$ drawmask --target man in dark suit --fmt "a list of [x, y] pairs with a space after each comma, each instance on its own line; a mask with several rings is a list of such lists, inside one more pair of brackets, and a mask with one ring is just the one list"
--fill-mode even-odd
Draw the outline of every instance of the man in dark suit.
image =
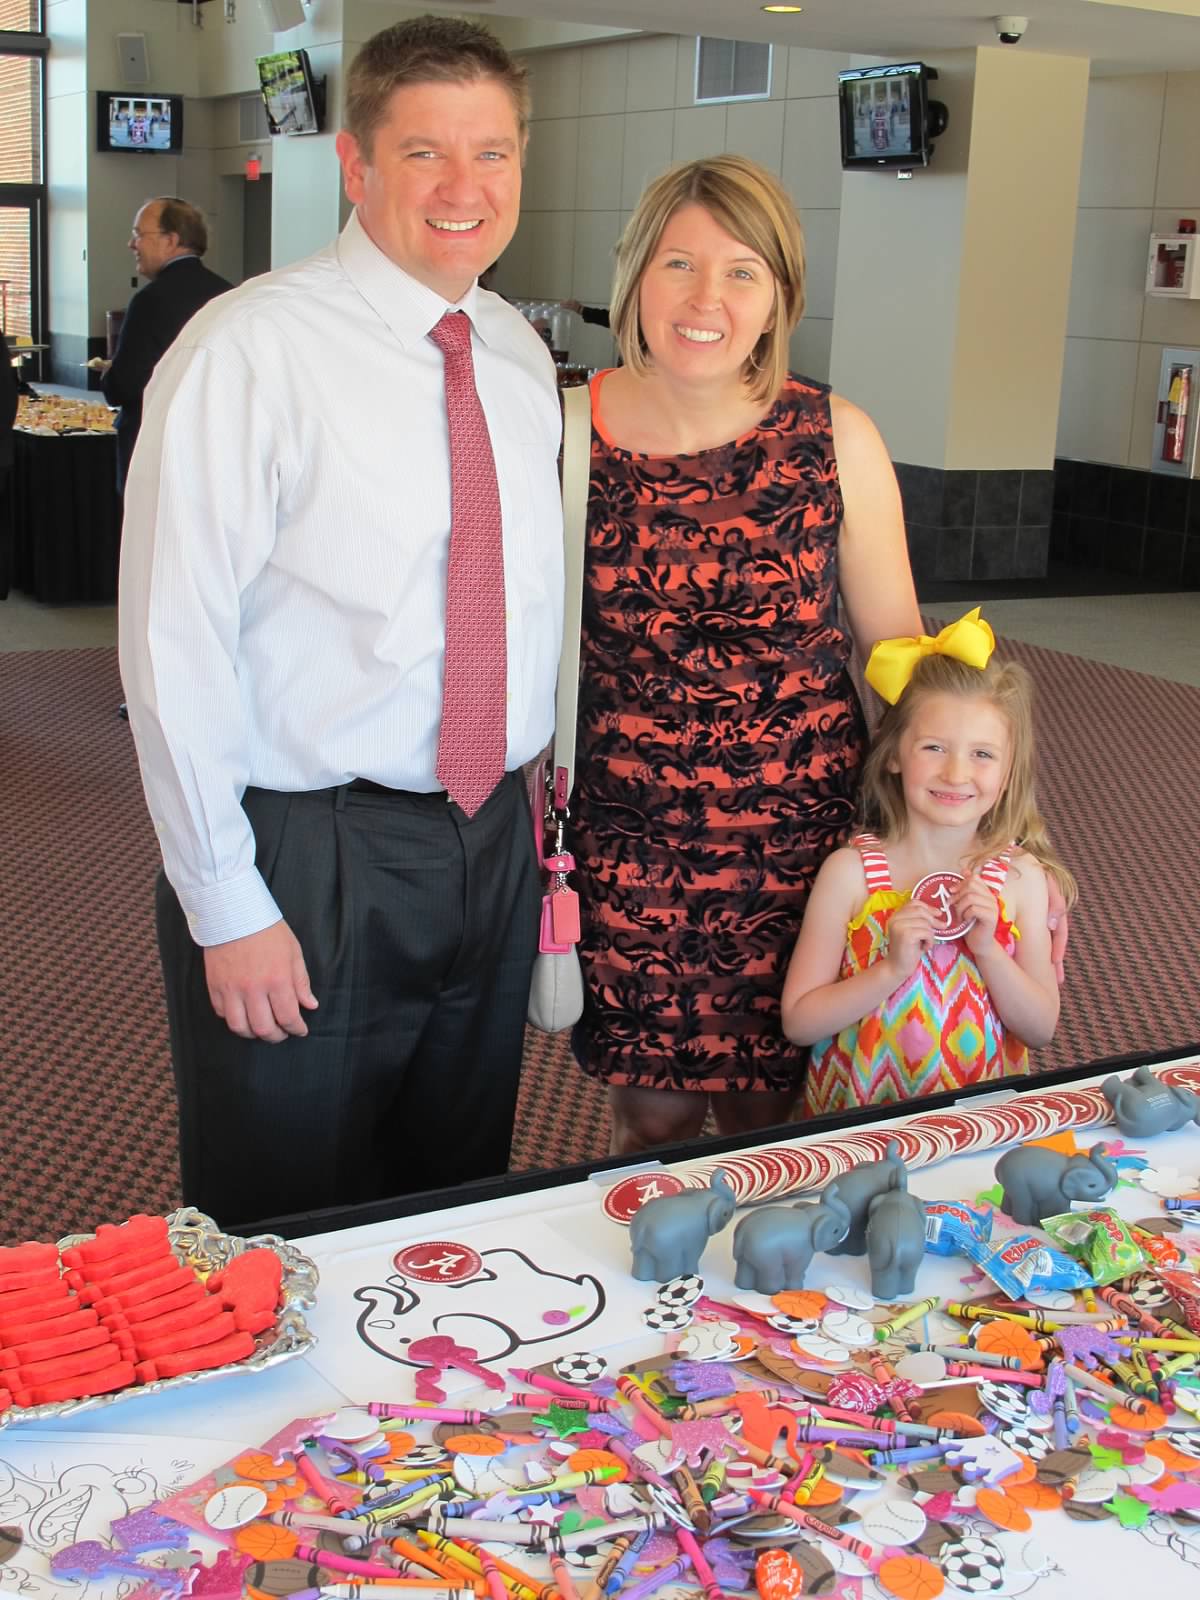
[[112, 361], [104, 371], [100, 387], [109, 403], [121, 407], [117, 422], [118, 490], [122, 491], [141, 421], [142, 397], [157, 363], [192, 316], [209, 301], [232, 287], [228, 281], [206, 268], [200, 259], [207, 249], [207, 228], [199, 210], [179, 198], [161, 197], [145, 202], [135, 217], [129, 244], [139, 274], [150, 281], [130, 299]]

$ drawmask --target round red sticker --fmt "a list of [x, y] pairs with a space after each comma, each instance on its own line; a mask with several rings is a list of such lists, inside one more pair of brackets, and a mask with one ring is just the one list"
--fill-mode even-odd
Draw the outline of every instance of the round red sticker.
[[912, 890], [911, 899], [929, 906], [937, 914], [938, 922], [934, 936], [939, 941], [948, 941], [960, 938], [973, 926], [974, 919], [957, 919], [953, 901], [955, 891], [964, 880], [961, 874], [951, 871], [941, 871], [929, 874], [920, 880]]
[[643, 1172], [631, 1175], [621, 1180], [606, 1192], [603, 1202], [603, 1211], [614, 1221], [627, 1224], [638, 1210], [649, 1200], [681, 1192], [685, 1187], [683, 1181], [673, 1174], [663, 1172], [647, 1173]]
[[473, 1278], [481, 1269], [483, 1264], [481, 1255], [470, 1246], [448, 1241], [433, 1241], [406, 1246], [395, 1254], [393, 1261], [395, 1268], [404, 1275], [422, 1282], [461, 1283]]

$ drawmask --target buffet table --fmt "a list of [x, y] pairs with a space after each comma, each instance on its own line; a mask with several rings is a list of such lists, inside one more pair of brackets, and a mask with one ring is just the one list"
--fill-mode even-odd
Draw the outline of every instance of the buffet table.
[[[646, 1324], [643, 1311], [681, 1303], [632, 1278], [625, 1202], [631, 1192], [705, 1187], [720, 1169], [741, 1200], [783, 1199], [798, 1172], [826, 1180], [856, 1162], [879, 1160], [893, 1135], [910, 1158], [909, 1189], [924, 1201], [957, 1200], [975, 1207], [991, 1187], [1001, 1145], [989, 1141], [1017, 1126], [1126, 1154], [1134, 1178], [1105, 1201], [1129, 1221], [1163, 1213], [1172, 1173], [1200, 1177], [1200, 1130], [1193, 1125], [1148, 1140], [1120, 1139], [1095, 1091], [1113, 1067], [1129, 1072], [1134, 1057], [986, 1091], [913, 1103], [902, 1116], [865, 1113], [827, 1120], [775, 1147], [745, 1140], [701, 1141], [666, 1153], [676, 1159], [526, 1176], [326, 1216], [294, 1241], [320, 1270], [317, 1304], [306, 1316], [317, 1343], [302, 1356], [253, 1375], [220, 1377], [0, 1433], [0, 1521], [25, 1521], [6, 1512], [2, 1482], [53, 1480], [65, 1498], [84, 1476], [111, 1489], [115, 1476], [158, 1471], [160, 1487], [203, 1474], [276, 1436], [294, 1421], [373, 1401], [412, 1407], [421, 1365], [409, 1358], [417, 1339], [449, 1335], [496, 1372], [536, 1368], [568, 1353], [602, 1357], [612, 1373], [678, 1342], [683, 1324], [671, 1315]], [[1200, 1570], [1200, 1407], [1194, 1420], [1180, 1412], [1170, 1427], [1195, 1430], [1197, 1471], [1183, 1489], [1181, 1515], [1139, 1514], [1138, 1486], [1153, 1481], [1137, 1436], [1111, 1423], [1075, 1500], [1048, 1494], [1028, 1536], [1017, 1522], [1001, 1528], [972, 1509], [977, 1485], [966, 1484], [951, 1510], [942, 1475], [928, 1480], [942, 1520], [962, 1533], [941, 1563], [947, 1596], [981, 1592], [1034, 1595], [1040, 1600], [1125, 1600], [1133, 1580], [1167, 1597], [1192, 1593]], [[894, 1557], [888, 1582], [862, 1551], [904, 1541], [903, 1523], [917, 1518], [912, 1494], [892, 1470], [884, 1487], [846, 1496], [834, 1518], [860, 1541], [814, 1541], [828, 1570], [815, 1591], [844, 1600], [933, 1600], [914, 1566], [910, 1594]], [[963, 1259], [925, 1255], [914, 1294], [942, 1302], [903, 1336], [938, 1344], [963, 1331], [945, 1317], [944, 1304], [989, 1294], [992, 1286]], [[872, 1319], [868, 1262], [863, 1257], [817, 1255], [805, 1284]], [[771, 1303], [735, 1288], [731, 1225], [709, 1241], [699, 1268], [705, 1297], [765, 1318]], [[495, 1410], [505, 1404], [469, 1374], [449, 1369], [440, 1376], [450, 1406]], [[1200, 1084], [1200, 1047], [1147, 1059], [1174, 1081]], [[662, 1595], [694, 1594], [700, 1586], [690, 1572], [665, 1583]], [[770, 1543], [790, 1545], [801, 1531], [784, 1522]], [[709, 1599], [753, 1585], [753, 1566], [746, 1583], [709, 1587]], [[43, 1583], [35, 1586], [42, 1600], [79, 1591]], [[315, 1219], [290, 1218], [278, 1225], [289, 1235]], [[1157, 1185], [1139, 1186], [1145, 1156]], [[1121, 1516], [1100, 1507], [1096, 1497], [1120, 1504]], [[998, 1235], [1019, 1231], [998, 1215]], [[508, 1558], [523, 1564], [528, 1553], [518, 1545]], [[404, 1421], [405, 1430], [423, 1439], [422, 1425]], [[875, 1348], [896, 1359], [894, 1340]], [[947, 1404], [963, 1406], [961, 1383]], [[87, 1588], [87, 1600], [117, 1591]]]
[[44, 604], [110, 603], [115, 599], [120, 542], [121, 504], [115, 488], [116, 440], [108, 407], [47, 395], [34, 401], [22, 398], [14, 438], [14, 459], [11, 477], [12, 585]]

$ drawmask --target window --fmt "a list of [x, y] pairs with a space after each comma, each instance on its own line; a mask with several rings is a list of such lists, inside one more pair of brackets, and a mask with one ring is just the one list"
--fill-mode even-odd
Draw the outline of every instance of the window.
[[[12, 344], [39, 344], [45, 342], [44, 308], [46, 299], [44, 147], [45, 94], [44, 58], [47, 42], [43, 31], [42, 0], [0, 0], [0, 325]], [[40, 375], [40, 356], [34, 363], [34, 375]]]
[[770, 91], [773, 47], [769, 44], [752, 43], [702, 37], [697, 40], [695, 103], [764, 98], [769, 97]]
[[0, 29], [17, 32], [38, 33], [42, 31], [42, 0], [0, 0]]
[[0, 34], [0, 184], [40, 184], [42, 180], [42, 89], [43, 63], [40, 57], [5, 54], [4, 37]]

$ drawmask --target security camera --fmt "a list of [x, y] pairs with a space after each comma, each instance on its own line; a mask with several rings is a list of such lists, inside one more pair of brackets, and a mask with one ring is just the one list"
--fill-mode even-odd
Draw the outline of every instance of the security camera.
[[1010, 45], [1018, 43], [1026, 32], [1028, 25], [1028, 18], [1023, 16], [1009, 15], [1001, 15], [994, 18], [995, 26], [998, 38], [1001, 43]]

